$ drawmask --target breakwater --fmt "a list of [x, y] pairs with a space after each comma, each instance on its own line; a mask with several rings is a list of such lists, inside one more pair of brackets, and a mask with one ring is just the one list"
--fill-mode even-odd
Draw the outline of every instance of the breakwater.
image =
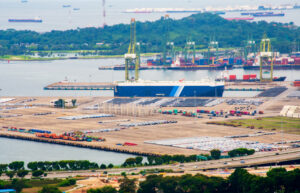
[[116, 148], [113, 148], [105, 146], [98, 146], [90, 144], [85, 144], [77, 142], [70, 141], [56, 140], [44, 138], [39, 138], [30, 136], [20, 135], [14, 135], [6, 133], [0, 133], [0, 137], [14, 139], [24, 140], [37, 142], [44, 143], [56, 144], [60, 145], [71, 146], [81, 148], [85, 148], [97, 150], [113, 152], [128, 154], [131, 154], [139, 156], [159, 156], [159, 154], [156, 154], [144, 152], [129, 150], [120, 149]]

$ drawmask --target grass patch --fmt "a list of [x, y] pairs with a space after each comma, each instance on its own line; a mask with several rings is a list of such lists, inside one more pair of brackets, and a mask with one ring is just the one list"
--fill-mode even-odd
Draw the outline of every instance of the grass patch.
[[[22, 191], [22, 193], [36, 193], [42, 189], [42, 187], [34, 187], [32, 188], [24, 188]], [[65, 187], [58, 187], [60, 191], [65, 192], [67, 190], [69, 190], [77, 186], [75, 185], [71, 186]]]
[[296, 118], [294, 118], [275, 116], [277, 117], [268, 117], [252, 119], [231, 120], [225, 121], [218, 121], [208, 122], [208, 124], [212, 124], [229, 126], [238, 127], [243, 127], [248, 128], [253, 127], [256, 129], [262, 129], [272, 131], [282, 131], [282, 130], [286, 133], [296, 134], [300, 134], [300, 119]]
[[56, 185], [62, 182], [63, 181], [62, 179], [58, 179], [54, 178], [55, 179], [44, 179], [42, 180], [38, 179], [30, 180], [26, 183], [30, 186], [33, 187], [41, 187], [47, 185]]

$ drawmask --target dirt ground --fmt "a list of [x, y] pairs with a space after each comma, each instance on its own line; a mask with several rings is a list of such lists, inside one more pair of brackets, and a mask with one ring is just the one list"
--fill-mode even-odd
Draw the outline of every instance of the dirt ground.
[[[202, 151], [149, 144], [144, 143], [145, 141], [167, 139], [195, 137], [207, 136], [218, 137], [246, 134], [251, 134], [262, 130], [253, 130], [245, 128], [238, 128], [225, 126], [207, 125], [208, 121], [227, 120], [220, 117], [209, 119], [208, 115], [203, 115], [203, 118], [187, 117], [180, 115], [165, 115], [157, 113], [152, 116], [143, 117], [125, 116], [118, 115], [108, 118], [102, 118], [74, 120], [67, 120], [57, 119], [58, 117], [78, 115], [94, 114], [98, 114], [99, 110], [84, 110], [84, 108], [99, 104], [111, 98], [107, 97], [77, 97], [78, 108], [70, 108], [60, 109], [52, 107], [50, 102], [58, 98], [50, 97], [13, 97], [15, 100], [8, 102], [9, 106], [0, 106], [0, 115], [20, 115], [16, 117], [0, 118], [0, 132], [5, 133], [12, 133], [15, 135], [24, 135], [35, 136], [31, 134], [26, 134], [8, 131], [1, 127], [5, 126], [29, 129], [31, 128], [49, 130], [57, 134], [73, 131], [80, 131], [115, 128], [119, 128], [118, 124], [123, 123], [164, 120], [174, 120], [178, 121], [177, 123], [165, 124], [150, 126], [142, 126], [126, 128], [120, 131], [116, 131], [101, 133], [93, 133], [88, 135], [103, 137], [107, 140], [104, 142], [77, 142], [98, 146], [107, 147], [120, 150], [125, 150], [149, 153], [164, 154], [183, 154], [188, 155], [192, 154], [207, 153]], [[264, 114], [254, 117], [279, 115], [280, 110], [284, 105], [300, 103], [300, 99], [287, 99], [284, 95], [277, 98], [260, 98], [264, 101], [263, 105], [247, 107], [251, 110], [264, 110]], [[296, 140], [300, 139], [299, 135], [288, 134], [279, 132], [274, 135], [240, 138], [240, 140], [255, 141], [269, 143], [284, 141]], [[183, 110], [194, 111], [197, 109], [224, 111], [234, 110], [235, 107], [246, 107], [245, 105], [230, 105], [223, 103], [213, 107], [183, 108], [176, 108]], [[36, 101], [24, 102], [25, 107], [15, 104], [30, 98], [34, 98]], [[138, 146], [121, 146], [117, 144], [127, 142], [136, 143]], [[243, 116], [241, 117], [230, 117], [230, 119], [253, 118], [252, 116]], [[37, 113], [46, 113], [51, 111], [51, 114], [43, 115], [33, 115]], [[8, 107], [17, 107], [17, 109], [5, 109]], [[174, 108], [162, 108], [162, 110], [169, 110]], [[102, 121], [107, 123], [97, 123]]]

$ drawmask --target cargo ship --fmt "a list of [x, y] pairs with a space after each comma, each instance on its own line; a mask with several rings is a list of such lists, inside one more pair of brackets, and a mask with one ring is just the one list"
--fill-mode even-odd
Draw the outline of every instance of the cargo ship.
[[41, 23], [42, 21], [43, 20], [39, 18], [36, 18], [32, 19], [9, 19], [8, 22], [30, 22]]
[[139, 80], [137, 81], [130, 81], [120, 82], [116, 83], [114, 90], [114, 96], [119, 97], [222, 97], [224, 89], [224, 82], [222, 81], [217, 82], [217, 81], [204, 80], [200, 81], [185, 81], [181, 80], [177, 81], [151, 81]]
[[267, 13], [256, 13], [251, 16], [256, 17], [282, 17], [286, 15], [283, 13], [271, 13], [265, 12]]
[[283, 13], [265, 12], [244, 12], [240, 14], [244, 16], [246, 15], [249, 16], [258, 17], [262, 17], [277, 16], [285, 16], [285, 14]]
[[[235, 75], [230, 75], [230, 77], [228, 78], [217, 78], [216, 81], [234, 82], [260, 82], [260, 79], [256, 78], [256, 74], [253, 79], [252, 75], [253, 77], [252, 73], [251, 75], [245, 75], [244, 74], [243, 79], [237, 79]], [[285, 81], [286, 77], [284, 76], [280, 77], [275, 77], [274, 76], [273, 81], [277, 82], [281, 82]]]
[[272, 14], [275, 12], [242, 12], [241, 15], [246, 16], [244, 15], [251, 16], [255, 14]]

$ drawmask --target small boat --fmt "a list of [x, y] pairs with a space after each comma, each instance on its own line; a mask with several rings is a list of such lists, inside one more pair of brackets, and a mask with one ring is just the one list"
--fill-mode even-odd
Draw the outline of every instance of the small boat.
[[72, 6], [70, 5], [64, 5], [61, 7], [66, 8], [68, 8]]
[[80, 8], [73, 8], [74, 11], [76, 11], [80, 10]]

